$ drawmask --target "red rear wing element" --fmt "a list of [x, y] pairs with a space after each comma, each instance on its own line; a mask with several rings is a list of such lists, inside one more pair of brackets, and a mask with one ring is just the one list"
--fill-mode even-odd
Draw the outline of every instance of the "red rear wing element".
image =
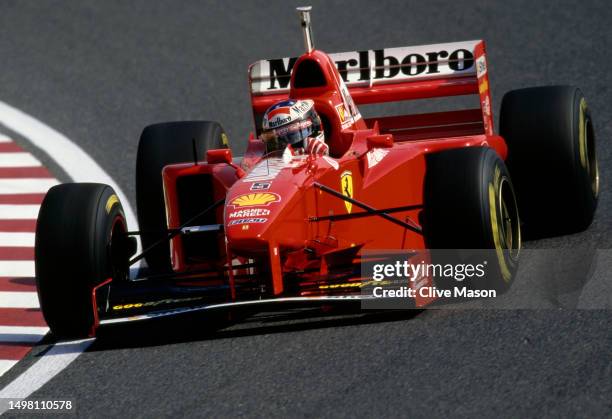
[[[367, 104], [460, 95], [479, 94], [485, 134], [492, 135], [492, 116], [484, 41], [476, 40], [423, 46], [403, 47], [328, 54], [336, 66], [356, 104]], [[254, 63], [249, 67], [249, 78], [254, 115], [260, 115], [271, 105], [288, 97], [292, 69], [297, 58], [288, 58], [261, 60]]]

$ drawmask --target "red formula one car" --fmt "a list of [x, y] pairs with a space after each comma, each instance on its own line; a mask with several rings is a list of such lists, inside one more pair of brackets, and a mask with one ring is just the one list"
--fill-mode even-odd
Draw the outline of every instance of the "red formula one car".
[[[369, 279], [360, 275], [360, 264], [371, 249], [494, 249], [497, 256], [488, 286], [507, 290], [516, 269], [521, 245], [521, 230], [531, 237], [580, 231], [590, 225], [595, 211], [599, 189], [594, 132], [589, 111], [580, 89], [567, 86], [538, 87], [507, 92], [501, 105], [500, 134], [494, 132], [485, 42], [475, 41], [330, 54], [312, 48], [309, 12], [300, 10], [307, 52], [299, 57], [258, 61], [249, 67], [249, 77], [255, 126], [242, 159], [233, 158], [223, 129], [217, 122], [174, 122], [151, 125], [144, 130], [139, 143], [136, 178], [139, 231], [127, 231], [122, 206], [111, 187], [99, 184], [63, 184], [50, 189], [40, 209], [36, 238], [36, 277], [42, 312], [53, 333], [60, 337], [92, 336], [100, 325], [196, 311], [264, 304], [344, 301], [366, 298], [360, 290]], [[311, 99], [323, 123], [329, 156], [289, 156], [285, 153], [266, 153], [266, 144], [261, 138], [261, 117], [270, 106], [284, 99]], [[364, 119], [358, 105], [453, 96], [474, 95], [477, 108]], [[130, 266], [144, 259], [146, 263], [136, 278], [130, 277]], [[143, 252], [136, 256], [136, 236], [141, 236]], [[417, 307], [429, 304], [433, 298], [416, 298]], [[417, 287], [435, 280], [425, 277]]]

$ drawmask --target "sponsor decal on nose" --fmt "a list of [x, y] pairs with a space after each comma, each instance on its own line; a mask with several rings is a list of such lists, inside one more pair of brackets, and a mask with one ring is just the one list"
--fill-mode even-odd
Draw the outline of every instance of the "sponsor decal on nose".
[[249, 208], [235, 211], [229, 213], [228, 218], [234, 218], [257, 217], [270, 215], [270, 210], [263, 208]]
[[266, 218], [241, 218], [243, 219], [238, 219], [232, 220], [227, 224], [230, 226], [235, 225], [252, 224], [261, 223], [265, 223], [269, 220]]
[[255, 182], [251, 185], [250, 190], [266, 190], [270, 189], [271, 185], [271, 183], [269, 182]]
[[244, 194], [237, 197], [233, 199], [229, 205], [235, 207], [267, 206], [275, 202], [280, 202], [281, 199], [279, 195], [275, 193], [271, 193], [256, 193]]

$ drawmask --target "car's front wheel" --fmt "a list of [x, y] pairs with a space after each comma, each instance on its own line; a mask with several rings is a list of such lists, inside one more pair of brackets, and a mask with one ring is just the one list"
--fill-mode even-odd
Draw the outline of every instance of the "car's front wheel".
[[53, 334], [59, 338], [78, 338], [92, 335], [95, 324], [95, 310], [92, 294], [94, 288], [109, 279], [117, 281], [126, 280], [128, 276], [128, 259], [135, 249], [135, 242], [126, 237], [127, 226], [122, 206], [113, 189], [108, 185], [89, 183], [68, 183], [55, 186], [49, 190], [41, 205], [37, 223], [35, 245], [35, 264], [37, 291], [43, 315]]
[[[178, 163], [193, 162], [195, 158], [200, 161], [205, 159], [207, 150], [229, 147], [227, 137], [222, 127], [218, 122], [210, 121], [179, 121], [154, 124], [146, 127], [141, 134], [138, 148], [136, 170], [136, 194], [138, 221], [140, 228], [144, 233], [141, 237], [143, 249], [147, 248], [166, 236], [167, 225], [162, 176], [162, 171], [165, 166]], [[148, 251], [145, 259], [149, 267], [160, 272], [171, 271], [170, 252], [169, 242], [163, 242]]]

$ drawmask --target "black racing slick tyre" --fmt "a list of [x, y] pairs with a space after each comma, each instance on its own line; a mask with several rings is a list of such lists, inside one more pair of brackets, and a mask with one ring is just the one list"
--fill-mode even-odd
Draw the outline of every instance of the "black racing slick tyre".
[[591, 115], [582, 92], [578, 88], [570, 86], [550, 86], [521, 89], [508, 92], [503, 98], [500, 116], [500, 133], [506, 141], [509, 150], [507, 164], [516, 189], [519, 209], [526, 233], [531, 238], [579, 232], [587, 228], [592, 222], [597, 205], [599, 190], [599, 173], [596, 154], [595, 136]]
[[55, 186], [48, 191], [41, 205], [38, 217], [35, 240], [35, 266], [37, 290], [42, 313], [52, 333], [59, 338], [76, 338], [85, 337], [92, 334], [95, 320], [92, 289], [108, 279], [125, 280], [128, 274], [128, 259], [135, 246], [124, 234], [127, 230], [123, 208], [113, 189], [106, 185], [90, 183], [68, 183]]
[[[521, 246], [521, 236], [519, 216], [512, 182], [503, 161], [493, 149], [481, 147], [470, 147], [443, 151], [428, 155], [425, 183], [423, 231], [428, 249], [432, 249], [432, 259], [439, 255], [438, 262], [445, 263], [475, 262], [487, 264], [485, 276], [464, 283], [473, 288], [494, 289], [503, 293], [509, 288], [517, 268]], [[452, 285], [449, 281], [445, 287]]]
[[[136, 185], [137, 211], [140, 230], [146, 233], [141, 236], [143, 250], [147, 248], [165, 236], [167, 227], [165, 206], [162, 181], [162, 170], [165, 165], [194, 161], [194, 141], [198, 160], [204, 161], [207, 150], [229, 147], [227, 136], [219, 123], [212, 121], [181, 121], [155, 124], [146, 127], [141, 134], [138, 148], [136, 170]], [[145, 257], [147, 264], [151, 269], [162, 272], [171, 271], [169, 243], [161, 243], [151, 250]]]

